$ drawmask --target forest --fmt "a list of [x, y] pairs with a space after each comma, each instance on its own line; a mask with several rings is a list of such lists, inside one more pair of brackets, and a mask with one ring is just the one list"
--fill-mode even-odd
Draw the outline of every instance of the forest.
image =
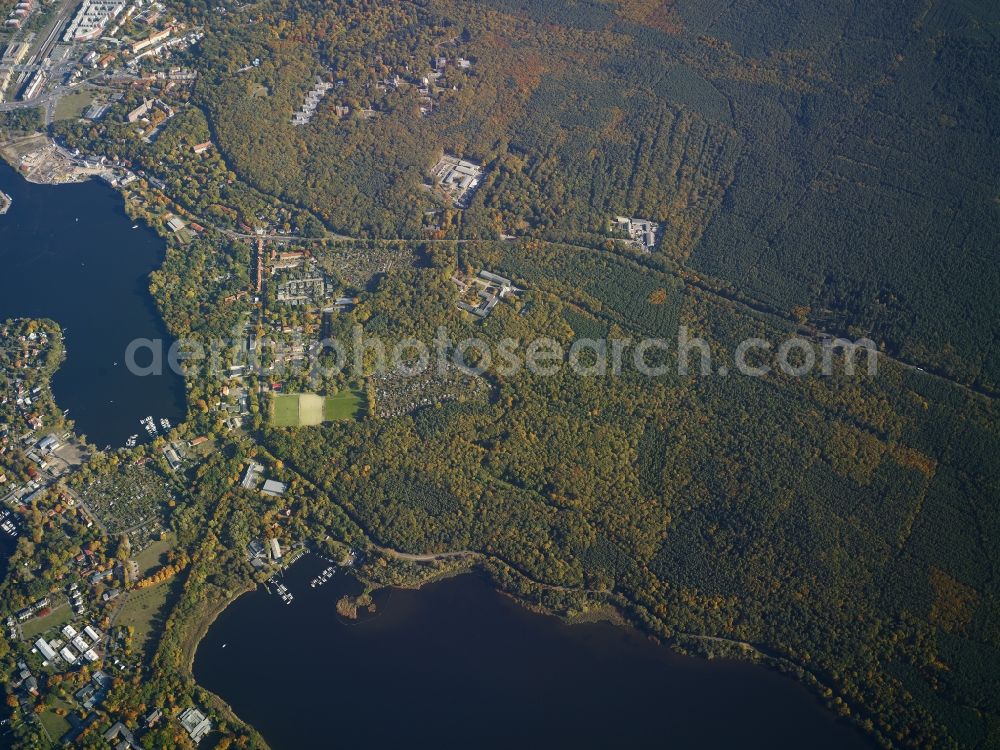
[[[1000, 213], [990, 172], [998, 154], [996, 10], [978, 1], [954, 9], [903, 2], [833, 9], [812, 1], [790, 17], [765, 3], [611, 2], [544, 3], [509, 0], [312, 4], [275, 0], [217, 20], [198, 63], [204, 73], [195, 95], [231, 167], [254, 186], [311, 210], [331, 229], [356, 236], [417, 237], [426, 234], [425, 211], [448, 211], [425, 188], [428, 170], [442, 151], [463, 154], [488, 165], [487, 179], [468, 210], [444, 223], [447, 236], [488, 239], [507, 233], [599, 247], [613, 215], [641, 216], [664, 224], [660, 252], [699, 274], [782, 311], [800, 310], [818, 328], [869, 335], [891, 354], [993, 393], [998, 386], [998, 320], [988, 300], [1000, 287], [995, 255]], [[446, 76], [447, 86], [430, 115], [420, 115], [414, 90], [438, 55], [471, 59], [471, 69]], [[317, 78], [337, 84], [309, 125], [294, 127], [289, 118]], [[396, 75], [405, 82], [397, 88], [383, 84]], [[245, 59], [261, 63], [244, 71]]]
[[[819, 680], [832, 707], [893, 745], [987, 747], [996, 742], [998, 706], [990, 688], [1000, 656], [996, 583], [999, 475], [993, 457], [1000, 448], [1000, 422], [993, 401], [885, 361], [875, 377], [838, 371], [828, 378], [669, 377], [652, 380], [630, 371], [601, 377], [486, 374], [498, 391], [492, 402], [430, 406], [402, 418], [323, 426], [319, 441], [308, 431], [264, 430], [265, 444], [347, 511], [380, 544], [410, 552], [470, 549], [497, 561], [516, 578], [613, 596], [637, 620], [664, 637], [710, 634], [761, 646]], [[433, 290], [456, 264], [489, 265], [531, 289], [521, 309], [503, 307], [475, 331], [486, 340], [546, 335], [568, 342], [580, 335], [670, 335], [684, 323], [723, 353], [751, 335], [776, 340], [794, 329], [784, 320], [754, 312], [679, 282], [676, 276], [598, 251], [523, 243], [466, 243], [453, 258], [439, 249], [434, 268], [394, 270], [385, 287], [427, 288], [428, 294], [372, 296], [370, 321], [421, 311], [425, 318], [445, 320], [455, 312]]]
[[[172, 240], [149, 285], [172, 335], [202, 343], [318, 323], [309, 311], [277, 309], [273, 292], [253, 302], [251, 231], [264, 225], [290, 235], [358, 305], [323, 320], [323, 335], [344, 336], [357, 324], [370, 336], [431, 338], [438, 325], [488, 342], [591, 338], [676, 340], [682, 326], [705, 340], [720, 361], [751, 336], [775, 342], [800, 333], [818, 350], [826, 334], [873, 338], [882, 350], [877, 373], [836, 369], [828, 376], [707, 377], [677, 373], [675, 352], [661, 354], [669, 375], [506, 372], [488, 366], [476, 386], [446, 401], [411, 383], [418, 406], [310, 428], [282, 429], [265, 424], [259, 396], [276, 385], [250, 376], [251, 414], [240, 431], [227, 427], [220, 399], [226, 375], [204, 369], [189, 374], [187, 439], [204, 435], [213, 449], [194, 466], [168, 522], [190, 564], [176, 575], [177, 598], [151, 656], [150, 680], [117, 687], [110, 704], [133, 718], [155, 697], [176, 693], [210, 703], [188, 674], [198, 635], [211, 614], [257, 580], [243, 551], [251, 538], [356, 545], [370, 552], [369, 583], [412, 582], [414, 573], [390, 553], [468, 552], [505, 591], [564, 615], [610, 604], [655, 638], [710, 656], [734, 654], [706, 638], [747, 645], [804, 681], [835, 711], [890, 747], [1000, 747], [1000, 588], [1000, 428], [997, 293], [998, 11], [985, 2], [852, 4], [625, 0], [393, 0], [342, 2], [265, 0], [215, 13], [201, 2], [175, 3], [175, 12], [207, 28], [198, 52], [183, 61], [200, 73], [189, 103], [150, 144], [132, 134], [123, 116], [140, 94], [128, 94], [103, 123], [59, 122], [53, 134], [75, 147], [124, 160], [167, 187], [129, 195], [128, 209], [161, 230], [168, 209], [205, 224], [189, 241]], [[480, 321], [458, 311], [454, 276], [484, 269], [509, 277], [521, 290]], [[428, 171], [445, 151], [483, 164], [486, 176], [463, 210], [437, 196]], [[79, 543], [49, 548], [40, 582], [12, 581], [0, 593], [19, 605], [56, 579]], [[655, 220], [664, 230], [652, 253], [624, 243], [608, 225], [618, 215]], [[248, 460], [262, 460], [290, 492], [273, 502], [238, 486]], [[291, 117], [318, 81], [331, 85], [310, 122], [295, 126]], [[260, 739], [214, 703], [238, 743], [254, 746]], [[365, 374], [324, 383], [326, 389], [374, 387]], [[89, 533], [76, 529], [108, 565], [114, 558]], [[40, 543], [48, 523], [39, 511], [29, 527]], [[216, 148], [195, 156], [192, 146], [210, 140]], [[25, 538], [15, 563], [33, 554]]]
[[[991, 746], [1000, 740], [990, 676], [1000, 658], [995, 575], [998, 419], [990, 394], [996, 381], [996, 251], [998, 208], [988, 171], [997, 154], [995, 12], [980, 2], [950, 10], [902, 3], [832, 9], [812, 2], [795, 16], [764, 3], [535, 2], [516, 0], [314, 4], [276, 1], [212, 22], [195, 97], [230, 167], [253, 187], [309, 209], [333, 231], [369, 238], [427, 237], [426, 211], [445, 216], [434, 238], [464, 241], [435, 246], [432, 268], [394, 267], [363, 302], [354, 318], [375, 332], [421, 333], [444, 321], [465, 326], [447, 295], [451, 270], [490, 267], [530, 289], [527, 300], [475, 327], [483, 337], [672, 335], [684, 323], [724, 353], [748, 335], [779, 337], [799, 329], [874, 338], [885, 352], [946, 377], [937, 379], [887, 359], [876, 378], [669, 378], [651, 383], [630, 372], [618, 379], [487, 375], [492, 401], [439, 405], [399, 418], [323, 426], [321, 442], [296, 431], [264, 430], [264, 442], [383, 544], [412, 552], [469, 549], [485, 554], [515, 579], [607, 592], [653, 632], [669, 637], [706, 633], [761, 645], [818, 680], [835, 710], [854, 717], [889, 745]], [[468, 209], [457, 214], [424, 189], [431, 164], [445, 150], [486, 164], [487, 177]], [[473, 61], [425, 117], [410, 92], [384, 83], [393, 76], [419, 81], [440, 53]], [[611, 239], [606, 222], [616, 214], [647, 217], [664, 225], [663, 239], [653, 254], [636, 253]], [[332, 82], [332, 94], [307, 126], [292, 126], [289, 118], [316, 79]]]

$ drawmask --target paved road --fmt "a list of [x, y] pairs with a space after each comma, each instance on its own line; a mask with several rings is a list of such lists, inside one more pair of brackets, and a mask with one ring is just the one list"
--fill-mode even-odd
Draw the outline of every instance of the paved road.
[[[35, 46], [29, 53], [28, 61], [16, 67], [23, 74], [18, 78], [17, 88], [23, 85], [25, 74], [41, 68], [60, 39], [64, 29], [72, 14], [81, 0], [61, 0], [60, 4], [50, 20], [46, 29], [35, 37]], [[9, 111], [37, 105], [41, 99], [31, 102], [10, 102], [0, 105], [0, 111]]]

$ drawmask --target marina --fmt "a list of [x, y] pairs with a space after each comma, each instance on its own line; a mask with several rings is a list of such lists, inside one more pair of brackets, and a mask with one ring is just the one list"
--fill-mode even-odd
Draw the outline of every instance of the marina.
[[336, 572], [336, 568], [333, 566], [329, 566], [323, 570], [320, 574], [310, 582], [310, 586], [313, 588], [323, 585], [333, 578]]
[[[172, 428], [172, 422], [167, 418], [161, 418], [157, 421], [151, 415], [139, 420], [140, 424], [151, 438], [159, 436], [161, 429], [164, 434], [168, 433]], [[130, 436], [126, 444], [130, 447], [134, 446], [138, 438], [138, 434]]]
[[[290, 604], [294, 599], [294, 597], [285, 585], [277, 580], [277, 577], [271, 577], [267, 583], [274, 587], [275, 591], [285, 604]], [[271, 589], [266, 587], [270, 594]]]
[[17, 518], [9, 509], [3, 508], [0, 511], [0, 529], [11, 538], [15, 538], [19, 535]]

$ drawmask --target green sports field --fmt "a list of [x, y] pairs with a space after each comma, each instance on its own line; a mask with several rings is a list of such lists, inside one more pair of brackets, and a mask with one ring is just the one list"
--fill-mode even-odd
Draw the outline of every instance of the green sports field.
[[323, 408], [323, 416], [325, 421], [337, 421], [355, 419], [360, 415], [364, 407], [364, 400], [363, 395], [355, 391], [342, 391], [334, 396], [325, 398]]
[[273, 399], [271, 414], [271, 422], [274, 427], [293, 427], [299, 425], [298, 417], [299, 401], [298, 395], [275, 395]]
[[287, 427], [316, 426], [324, 422], [356, 419], [363, 411], [364, 399], [362, 394], [356, 391], [347, 390], [330, 397], [324, 397], [313, 394], [283, 394], [274, 396], [271, 412], [271, 424], [275, 427]]

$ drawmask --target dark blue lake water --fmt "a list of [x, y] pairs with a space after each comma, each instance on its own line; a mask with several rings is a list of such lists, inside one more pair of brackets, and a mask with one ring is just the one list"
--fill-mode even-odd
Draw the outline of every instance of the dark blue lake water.
[[852, 727], [837, 720], [803, 685], [766, 668], [747, 663], [686, 657], [654, 644], [636, 631], [605, 624], [568, 625], [553, 617], [534, 614], [494, 590], [483, 576], [467, 575], [428, 586], [419, 591], [393, 590], [376, 595], [378, 613], [370, 619], [351, 623], [336, 615], [335, 602], [353, 584], [343, 572], [321, 588], [311, 588], [308, 581], [326, 564], [308, 556], [289, 571], [284, 581], [295, 597], [290, 605], [262, 590], [243, 596], [220, 616], [198, 648], [194, 669], [196, 680], [228, 701], [238, 714], [256, 727], [275, 750], [309, 747], [426, 748], [754, 748], [801, 750], [873, 748], [874, 744]]
[[52, 381], [57, 404], [68, 411], [78, 430], [98, 447], [123, 445], [132, 433], [147, 437], [138, 420], [148, 415], [178, 423], [185, 415], [184, 380], [173, 373], [144, 377], [130, 374], [124, 365], [126, 348], [131, 341], [142, 338], [171, 342], [148, 289], [148, 275], [162, 263], [165, 243], [145, 225], [132, 230], [133, 223], [124, 212], [121, 196], [99, 181], [60, 186], [31, 185], [6, 164], [0, 163], [0, 189], [13, 197], [13, 206], [0, 222], [0, 319], [19, 317], [52, 318], [65, 330], [67, 357]]

